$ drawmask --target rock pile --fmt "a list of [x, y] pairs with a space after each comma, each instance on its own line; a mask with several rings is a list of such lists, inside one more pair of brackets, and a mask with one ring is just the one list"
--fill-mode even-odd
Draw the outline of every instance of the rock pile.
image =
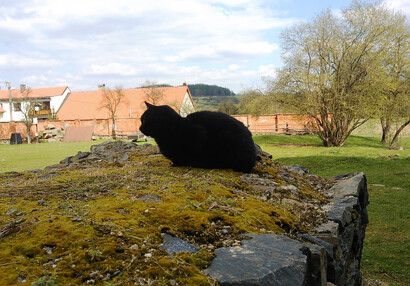
[[[326, 219], [309, 234], [303, 233], [298, 235], [299, 241], [282, 235], [263, 235], [249, 234], [248, 239], [243, 242], [241, 246], [233, 246], [216, 249], [216, 258], [211, 266], [205, 270], [206, 274], [217, 280], [223, 285], [324, 285], [329, 282], [339, 285], [360, 285], [362, 281], [360, 270], [360, 262], [366, 228], [368, 219], [366, 207], [369, 203], [365, 176], [363, 173], [342, 175], [337, 177], [334, 185], [312, 174], [302, 166], [294, 165], [282, 167], [276, 176], [282, 180], [291, 182], [295, 176], [302, 176], [317, 190], [322, 191], [330, 201], [322, 207]], [[307, 199], [301, 200], [300, 190], [292, 184], [286, 185], [279, 185], [268, 176], [262, 177], [256, 174], [245, 174], [240, 177], [244, 183], [250, 186], [249, 191], [259, 195], [262, 200], [271, 201], [278, 201], [299, 209], [301, 214], [309, 215], [308, 210], [314, 208], [314, 204]], [[97, 161], [106, 160], [122, 163], [128, 161], [130, 152], [142, 152], [152, 156], [158, 152], [155, 146], [148, 145], [138, 146], [132, 143], [118, 141], [92, 146], [90, 152], [80, 152], [61, 161], [61, 166], [76, 164], [86, 164]], [[259, 162], [270, 155], [258, 150]], [[320, 220], [320, 217], [312, 217], [313, 220]]]
[[65, 128], [57, 129], [54, 125], [50, 124], [48, 124], [44, 126], [45, 130], [39, 132], [39, 139], [45, 140], [46, 141], [50, 143], [61, 142], [63, 142], [62, 141], [64, 137]]
[[245, 240], [241, 246], [220, 248], [216, 250], [216, 258], [209, 268], [205, 270], [206, 274], [217, 280], [223, 285], [334, 285], [361, 285], [362, 279], [360, 268], [360, 263], [366, 226], [368, 222], [366, 207], [369, 203], [365, 174], [351, 174], [351, 177], [343, 177], [333, 187], [326, 191], [330, 199], [329, 203], [322, 208], [326, 210], [327, 221], [314, 229], [313, 234], [299, 234], [298, 238], [306, 243], [281, 235], [250, 235], [250, 240]]
[[158, 154], [159, 152], [158, 148], [149, 144], [139, 146], [133, 143], [126, 142], [122, 141], [108, 141], [97, 145], [92, 145], [89, 152], [78, 152], [76, 155], [67, 157], [58, 164], [46, 167], [46, 170], [60, 169], [68, 166], [83, 165], [88, 165], [101, 162], [111, 162], [124, 163], [129, 160], [130, 153], [137, 152], [148, 155], [151, 154]]

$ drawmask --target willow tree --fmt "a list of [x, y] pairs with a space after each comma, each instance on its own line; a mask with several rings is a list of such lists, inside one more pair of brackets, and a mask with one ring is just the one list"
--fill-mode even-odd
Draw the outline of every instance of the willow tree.
[[280, 95], [275, 98], [294, 107], [298, 112], [310, 115], [320, 138], [325, 146], [342, 146], [352, 131], [364, 123], [375, 114], [378, 99], [381, 93], [380, 86], [372, 84], [381, 64], [381, 56], [384, 51], [381, 40], [391, 28], [390, 24], [384, 20], [390, 12], [382, 6], [376, 3], [363, 3], [354, 1], [351, 6], [342, 11], [341, 15], [335, 15], [329, 10], [322, 12], [312, 22], [299, 24], [284, 31], [281, 36], [283, 44], [283, 57], [284, 66], [278, 70], [277, 77], [272, 83], [273, 94]]
[[395, 148], [400, 134], [410, 123], [410, 27], [408, 20], [402, 13], [394, 13], [386, 20], [394, 23], [391, 30], [385, 36], [384, 42], [385, 50], [379, 76], [376, 79], [382, 88], [382, 96], [379, 102], [379, 111], [382, 128], [382, 136], [381, 141], [386, 144], [391, 148]]
[[243, 91], [238, 95], [239, 99], [239, 102], [237, 106], [237, 110], [238, 114], [250, 114], [258, 116], [262, 114], [270, 114], [279, 113], [283, 112], [283, 106], [275, 100], [272, 100], [272, 97], [270, 93], [260, 89], [256, 88], [251, 88]]

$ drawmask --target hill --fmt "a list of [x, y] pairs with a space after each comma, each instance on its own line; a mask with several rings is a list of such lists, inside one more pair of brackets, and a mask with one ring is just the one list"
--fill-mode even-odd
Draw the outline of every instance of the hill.
[[227, 88], [222, 87], [214, 85], [200, 84], [192, 84], [188, 85], [188, 86], [191, 92], [192, 96], [196, 96], [194, 97], [201, 96], [234, 96], [235, 94], [234, 92]]
[[236, 104], [240, 102], [237, 96], [196, 96], [195, 98], [194, 96], [194, 101], [198, 110], [204, 110], [217, 111], [220, 104], [220, 103], [227, 102], [231, 101]]

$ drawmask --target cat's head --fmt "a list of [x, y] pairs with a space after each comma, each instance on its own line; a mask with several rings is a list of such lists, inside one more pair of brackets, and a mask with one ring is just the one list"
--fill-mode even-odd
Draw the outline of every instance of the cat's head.
[[155, 138], [163, 134], [168, 132], [173, 125], [177, 124], [177, 121], [181, 118], [177, 112], [170, 107], [166, 105], [156, 106], [149, 103], [145, 102], [147, 109], [141, 116], [141, 123], [140, 130], [144, 135], [149, 136]]

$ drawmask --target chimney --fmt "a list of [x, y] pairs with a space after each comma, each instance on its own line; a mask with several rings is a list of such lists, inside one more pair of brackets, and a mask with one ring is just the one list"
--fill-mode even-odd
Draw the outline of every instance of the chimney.
[[102, 89], [100, 88], [105, 89], [105, 84], [99, 84], [98, 87], [98, 89]]
[[20, 84], [20, 92], [23, 93], [26, 89], [26, 84]]
[[187, 83], [185, 82], [183, 82], [183, 86], [187, 86]]

